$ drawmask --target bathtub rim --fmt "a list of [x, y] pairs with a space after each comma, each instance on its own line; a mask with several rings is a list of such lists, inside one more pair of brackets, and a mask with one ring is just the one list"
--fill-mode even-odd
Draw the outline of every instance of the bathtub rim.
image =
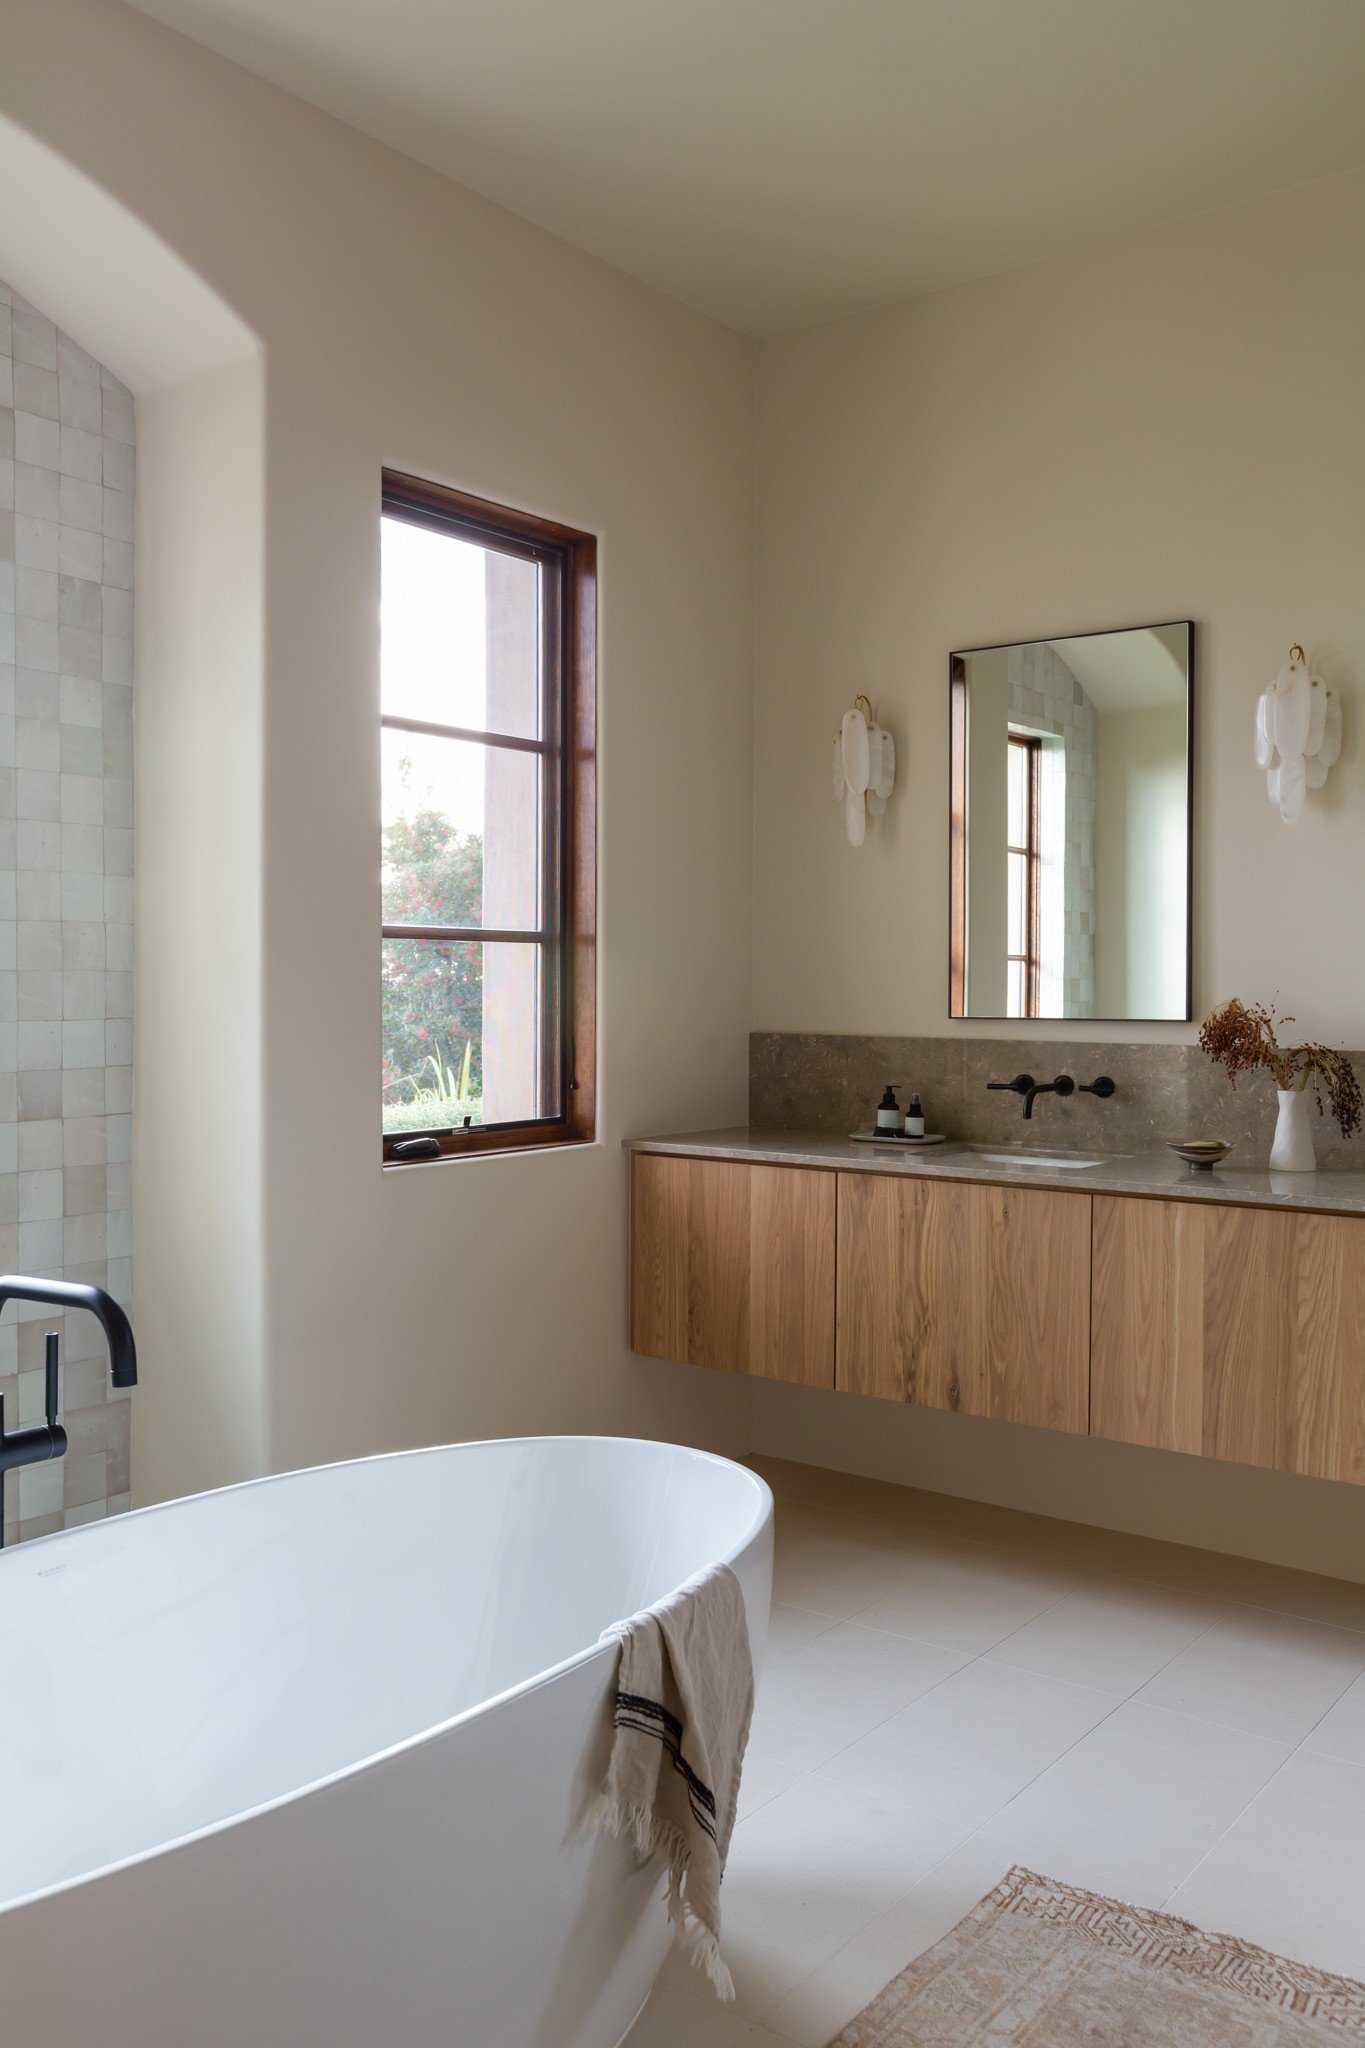
[[[73, 1876], [0, 1900], [0, 1920], [25, 1906], [34, 1905], [177, 1852], [358, 1777], [479, 1718], [512, 1699], [534, 1693], [576, 1669], [615, 1656], [617, 1645], [599, 1640], [485, 1699], [328, 1773], [251, 1806]], [[129, 1510], [116, 1517], [28, 1540], [5, 1554], [36, 1554], [43, 1546], [117, 1523], [154, 1516], [190, 1503], [281, 1484], [304, 1475], [440, 1455], [457, 1450], [540, 1444], [605, 1444], [674, 1451], [686, 1457], [734, 1469], [754, 1483], [758, 1509], [740, 1539], [720, 1556], [697, 1565], [698, 1571], [713, 1563], [735, 1564], [772, 1523], [775, 1503], [772, 1491], [761, 1475], [735, 1458], [662, 1439], [611, 1436], [599, 1433], [545, 1434], [466, 1440], [373, 1453], [272, 1473]]]

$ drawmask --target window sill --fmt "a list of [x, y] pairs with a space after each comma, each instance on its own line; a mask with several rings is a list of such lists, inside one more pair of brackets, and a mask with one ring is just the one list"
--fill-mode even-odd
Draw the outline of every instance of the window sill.
[[598, 1143], [596, 1134], [576, 1134], [559, 1128], [544, 1135], [507, 1137], [500, 1142], [479, 1141], [445, 1144], [440, 1154], [413, 1158], [383, 1157], [381, 1164], [384, 1172], [436, 1167], [459, 1161], [483, 1161], [533, 1156], [552, 1151], [578, 1150]]

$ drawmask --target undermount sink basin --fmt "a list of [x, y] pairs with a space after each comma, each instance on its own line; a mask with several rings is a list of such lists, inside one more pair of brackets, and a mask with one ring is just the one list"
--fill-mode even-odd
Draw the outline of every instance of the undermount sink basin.
[[994, 1150], [972, 1145], [971, 1153], [983, 1162], [1048, 1170], [1093, 1168], [1103, 1163], [1100, 1158], [1075, 1154], [1033, 1151]]

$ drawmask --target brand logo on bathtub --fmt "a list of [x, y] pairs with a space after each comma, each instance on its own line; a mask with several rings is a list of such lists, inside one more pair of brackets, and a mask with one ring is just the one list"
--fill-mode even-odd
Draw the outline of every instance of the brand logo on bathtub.
[[63, 1562], [48, 1567], [39, 1569], [36, 1576], [41, 1577], [53, 1576], [65, 1571], [67, 1567]]

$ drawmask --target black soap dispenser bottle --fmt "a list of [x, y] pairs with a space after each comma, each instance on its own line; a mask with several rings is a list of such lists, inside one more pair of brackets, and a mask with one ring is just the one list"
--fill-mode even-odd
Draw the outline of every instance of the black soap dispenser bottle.
[[878, 1137], [894, 1137], [900, 1135], [901, 1123], [901, 1111], [892, 1084], [887, 1084], [883, 1097], [876, 1111], [875, 1131]]

